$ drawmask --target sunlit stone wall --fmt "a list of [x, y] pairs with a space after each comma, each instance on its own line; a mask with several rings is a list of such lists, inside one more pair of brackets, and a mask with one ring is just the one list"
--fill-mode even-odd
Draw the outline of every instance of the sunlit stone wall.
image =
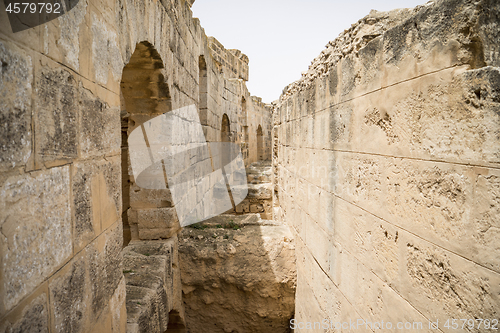
[[[500, 231], [500, 62], [498, 41], [500, 36], [500, 3], [496, 1], [447, 0], [431, 2], [415, 8], [383, 12], [373, 11], [346, 30], [317, 57], [302, 78], [287, 87], [280, 99], [274, 121], [275, 139], [273, 162], [277, 177], [275, 199], [280, 205], [276, 217], [292, 226], [296, 237], [298, 281], [296, 305], [296, 332], [307, 327], [307, 322], [327, 321], [327, 325], [359, 320], [363, 322], [390, 322], [395, 329], [398, 322], [421, 322], [425, 331], [429, 331], [428, 321], [439, 321], [439, 328], [447, 332], [446, 319], [498, 318], [500, 314]], [[363, 325], [360, 331], [372, 331]]]

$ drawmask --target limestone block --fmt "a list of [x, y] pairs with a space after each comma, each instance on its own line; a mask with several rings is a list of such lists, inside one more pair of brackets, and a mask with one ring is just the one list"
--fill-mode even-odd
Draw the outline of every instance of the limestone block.
[[112, 314], [112, 325], [113, 333], [126, 333], [126, 329], [127, 323], [125, 319], [127, 315], [126, 308], [126, 288], [125, 279], [123, 278], [119, 284], [114, 294], [110, 300], [109, 307]]
[[[451, 40], [457, 40], [460, 44], [453, 57], [446, 58], [444, 54], [452, 52], [441, 52], [443, 60], [439, 65], [440, 68], [458, 63], [468, 63], [473, 69], [485, 65], [485, 59], [491, 65], [495, 65], [495, 58], [491, 52], [495, 47], [491, 45], [491, 40], [495, 35], [490, 36], [486, 33], [480, 33], [471, 28], [472, 23], [463, 17], [478, 19], [486, 26], [490, 26], [491, 32], [498, 30], [497, 22], [490, 13], [498, 12], [498, 3], [487, 1], [479, 3], [464, 3], [460, 1], [451, 1], [446, 3], [446, 10], [450, 16], [445, 17], [441, 15], [444, 6], [433, 6], [410, 17], [403, 23], [384, 33], [385, 61], [389, 63], [397, 63], [416, 50], [428, 54], [435, 45], [444, 45]], [[411, 27], [416, 24], [420, 28], [418, 35]], [[485, 12], [481, 10], [481, 6], [487, 6], [491, 11]], [[448, 63], [442, 63], [447, 59]]]
[[[2, 65], [2, 70], [0, 76], [0, 94], [2, 101], [0, 105], [0, 150], [0, 170], [5, 170], [17, 166], [25, 165], [31, 155], [31, 113], [32, 85], [33, 81], [32, 74], [33, 68], [32, 59], [30, 55], [16, 47], [11, 43], [0, 41], [0, 61]], [[2, 16], [7, 14], [2, 12]], [[8, 21], [7, 17], [4, 23]]]
[[320, 323], [328, 317], [325, 311], [321, 308], [316, 295], [313, 292], [302, 271], [298, 271], [298, 282], [296, 296], [296, 312], [294, 317], [296, 326], [292, 325], [290, 327], [295, 329], [294, 331], [302, 332], [313, 331], [317, 331], [321, 330], [318, 324], [314, 328], [314, 323]]
[[500, 272], [500, 264], [498, 260], [500, 252], [498, 241], [500, 234], [500, 172], [492, 170], [486, 171], [481, 169], [482, 173], [477, 176], [476, 180], [474, 198], [474, 211], [472, 227], [476, 230], [471, 235], [477, 248], [478, 257], [485, 266]]
[[[150, 289], [154, 290], [164, 288], [167, 273], [166, 268], [170, 262], [170, 268], [171, 266], [171, 262], [167, 260], [165, 256], [151, 256], [151, 258], [147, 252], [143, 255], [130, 255], [130, 253], [125, 253], [124, 257], [123, 266], [124, 274], [126, 278], [127, 285], [131, 285]], [[164, 305], [168, 308], [168, 302]]]
[[344, 103], [339, 105], [332, 108], [330, 112], [329, 123], [329, 131], [330, 147], [349, 147], [350, 140], [351, 136], [352, 121], [353, 107], [348, 103]]
[[[400, 276], [400, 240], [399, 235], [402, 230], [372, 215], [353, 205], [342, 200], [336, 200], [335, 220], [336, 242], [344, 249], [348, 251], [356, 258], [367, 267], [372, 270], [382, 279], [387, 283], [391, 283]], [[333, 263], [333, 265], [338, 265], [338, 263]]]
[[118, 107], [110, 106], [93, 92], [81, 86], [79, 90], [80, 110], [80, 121], [79, 140], [80, 150], [83, 157], [96, 156], [100, 155], [117, 153], [120, 151], [121, 135], [120, 111]]
[[78, 144], [77, 126], [78, 108], [78, 83], [73, 75], [68, 71], [62, 68], [56, 68], [42, 67], [36, 75], [36, 80], [37, 92], [35, 98], [35, 117], [36, 157], [39, 167], [43, 164], [49, 166], [67, 163], [78, 156], [77, 148]]
[[330, 249], [332, 246], [332, 242], [328, 234], [323, 230], [319, 226], [319, 225], [306, 214], [305, 227], [305, 243], [311, 252], [317, 262], [321, 265], [322, 269], [326, 271], [329, 267], [330, 253]]
[[[150, 289], [131, 285], [127, 285], [126, 289], [127, 299], [127, 332], [140, 333], [149, 333], [147, 332], [158, 333], [165, 332], [168, 325], [168, 312], [166, 312], [164, 305], [166, 301], [163, 288], [154, 290]], [[152, 320], [152, 318], [157, 318], [160, 320]]]
[[236, 206], [236, 212], [239, 213], [246, 213], [250, 212], [250, 205], [249, 201], [245, 199], [246, 200], [244, 200]]
[[338, 148], [374, 153], [442, 160], [457, 162], [468, 162], [481, 165], [498, 163], [499, 157], [496, 132], [500, 122], [498, 112], [500, 106], [495, 93], [491, 87], [497, 86], [500, 78], [500, 73], [497, 69], [488, 67], [465, 71], [467, 67], [463, 66], [442, 71], [392, 86], [356, 99], [348, 103], [354, 112], [350, 119], [350, 134], [352, 139], [350, 144], [339, 142]]
[[91, 20], [92, 46], [92, 62], [94, 69], [94, 75], [96, 82], [105, 85], [111, 84], [111, 87], [118, 87], [124, 65], [118, 46], [119, 42], [115, 30], [108, 26], [106, 21], [95, 13], [91, 13]]
[[160, 190], [148, 189], [141, 188], [134, 183], [130, 187], [130, 203], [132, 208], [167, 208], [172, 207], [172, 199], [171, 194], [169, 189]]
[[[150, 273], [158, 276], [162, 283], [167, 288], [171, 287], [171, 283], [169, 279], [171, 279], [173, 258], [174, 253], [172, 242], [161, 240], [163, 241], [136, 241], [130, 242], [128, 246], [123, 250], [123, 255], [126, 260], [124, 262], [124, 270], [133, 270], [137, 272]], [[143, 262], [145, 263], [150, 262], [151, 267], [147, 269], [140, 269]], [[133, 275], [126, 275], [128, 281], [133, 280], [134, 279]], [[156, 259], [159, 263], [154, 263]]]
[[250, 212], [252, 213], [263, 212], [264, 210], [263, 206], [260, 204], [251, 204], [250, 207]]
[[415, 309], [412, 303], [405, 301], [408, 299], [395, 290], [389, 285], [383, 282], [364, 265], [363, 265], [346, 251], [341, 254], [341, 262], [342, 276], [339, 287], [340, 290], [352, 304], [359, 314], [365, 321], [374, 322], [391, 322], [395, 327], [398, 322], [407, 323], [412, 323], [412, 328], [407, 330], [413, 332], [425, 331], [430, 332], [428, 323], [430, 316], [424, 316], [419, 309]]
[[154, 208], [152, 209], [137, 209], [138, 217], [137, 221], [140, 239], [150, 239], [169, 238], [173, 236], [180, 228], [176, 213], [175, 208]]
[[336, 167], [338, 171], [334, 191], [342, 197], [347, 198], [352, 201], [366, 206], [370, 203], [377, 203], [382, 200], [383, 186], [383, 171], [386, 166], [384, 163], [384, 159], [369, 155], [347, 154], [339, 153], [336, 159]]
[[7, 12], [4, 4], [0, 4], [0, 33], [4, 36], [13, 41], [15, 41], [18, 45], [22, 45], [26, 48], [36, 51], [41, 52], [42, 48], [40, 36], [42, 31], [41, 26], [39, 26], [21, 31], [14, 33], [11, 28]]
[[69, 167], [61, 167], [39, 172], [34, 172], [29, 175], [13, 176], [7, 179], [0, 190], [0, 212], [1, 230], [0, 245], [2, 256], [2, 275], [3, 279], [1, 291], [2, 308], [9, 310], [21, 299], [31, 292], [66, 260], [72, 253], [71, 221], [69, 197], [70, 193]]
[[248, 184], [248, 198], [259, 199], [271, 199], [272, 197], [272, 183], [265, 183], [263, 184]]
[[86, 264], [83, 256], [79, 256], [68, 264], [50, 280], [49, 287], [51, 298], [51, 313], [53, 313], [54, 319], [53, 323], [54, 327], [53, 330], [60, 332], [85, 332], [85, 327], [88, 327], [90, 318], [89, 308], [88, 279], [86, 272]]
[[105, 307], [99, 317], [94, 320], [91, 332], [112, 332], [112, 315], [109, 310], [109, 307]]
[[411, 299], [414, 307], [428, 317], [435, 318], [444, 323], [449, 318], [470, 318], [479, 313], [486, 318], [499, 318], [500, 300], [498, 296], [500, 292], [500, 277], [498, 273], [472, 262], [407, 233], [400, 233], [401, 243], [405, 245], [404, 254], [405, 265], [403, 266], [405, 271], [401, 276], [401, 284], [397, 287], [407, 299]]
[[47, 307], [47, 303], [48, 299], [47, 294], [43, 293], [42, 294], [30, 300], [28, 304], [18, 311], [18, 313], [11, 314], [6, 318], [0, 322], [0, 331], [7, 333], [17, 333], [32, 332], [49, 333], [49, 311]]
[[120, 220], [107, 231], [103, 233], [85, 249], [86, 262], [87, 262], [90, 288], [89, 297], [89, 305], [91, 313], [91, 318], [97, 318], [105, 308], [111, 298], [114, 294], [123, 276], [122, 269], [122, 261], [121, 254], [123, 237], [122, 224]]
[[126, 300], [127, 314], [127, 332], [165, 332], [169, 318], [168, 312], [173, 308], [174, 279], [173, 268], [173, 260], [174, 252], [172, 240], [166, 241], [132, 241], [123, 251], [124, 262], [123, 266], [127, 287], [127, 296]]
[[357, 82], [357, 95], [361, 94], [364, 92], [371, 92], [381, 88], [384, 74], [384, 39], [375, 33], [371, 35], [365, 36], [365, 40], [369, 42], [359, 50], [358, 55], [355, 60], [356, 62], [355, 66], [358, 73]]
[[72, 184], [73, 198], [72, 202], [75, 212], [75, 217], [73, 229], [76, 249], [83, 248], [87, 244], [105, 229], [118, 220], [121, 207], [121, 167], [119, 157], [113, 157], [104, 162], [98, 162], [92, 161], [75, 163], [73, 170], [73, 180]]
[[[81, 0], [71, 9], [75, 9], [61, 16], [57, 20], [53, 20], [41, 26], [40, 39], [44, 54], [58, 62], [67, 66], [78, 72], [86, 74], [88, 62], [85, 57], [86, 47], [80, 47], [80, 43], [85, 44], [80, 40], [81, 36], [86, 36], [88, 32], [84, 23], [88, 4], [87, 0]], [[82, 56], [83, 61], [79, 61]]]
[[387, 195], [382, 206], [387, 208], [379, 215], [399, 226], [411, 231], [432, 242], [440, 245], [475, 261], [498, 267], [499, 263], [496, 259], [488, 262], [491, 258], [487, 253], [491, 252], [494, 248], [486, 248], [478, 240], [482, 234], [480, 223], [476, 224], [471, 220], [471, 216], [476, 210], [473, 200], [474, 196], [474, 190], [475, 174], [473, 168], [445, 163], [399, 161], [396, 159], [385, 165], [385, 174], [383, 178], [387, 181], [386, 190]]

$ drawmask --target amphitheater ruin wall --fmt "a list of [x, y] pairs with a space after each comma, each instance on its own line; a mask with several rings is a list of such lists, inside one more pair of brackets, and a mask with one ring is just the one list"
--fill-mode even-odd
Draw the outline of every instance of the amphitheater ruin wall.
[[[79, 0], [73, 9], [61, 17], [20, 32], [12, 32], [3, 1], [0, 10], [0, 332], [131, 332], [374, 332], [380, 329], [366, 323], [392, 323], [381, 330], [396, 331], [400, 322], [408, 332], [457, 332], [444, 324], [451, 319], [488, 319], [491, 328], [463, 326], [459, 332], [489, 332], [500, 319], [500, 2], [496, 0], [438, 0], [413, 8], [384, 12], [372, 11], [330, 42], [299, 80], [287, 86], [278, 100], [268, 105], [248, 91], [249, 59], [241, 50], [227, 49], [214, 37], [208, 37], [191, 11], [193, 0]], [[223, 214], [186, 228], [180, 225], [170, 188], [150, 189], [138, 185], [131, 166], [129, 136], [153, 118], [194, 105], [206, 142], [231, 142], [239, 146], [248, 184], [248, 196]]]

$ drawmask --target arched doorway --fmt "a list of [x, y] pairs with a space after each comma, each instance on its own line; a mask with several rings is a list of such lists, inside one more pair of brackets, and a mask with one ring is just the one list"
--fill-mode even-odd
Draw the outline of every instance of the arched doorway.
[[198, 104], [199, 111], [200, 123], [203, 125], [208, 125], [208, 80], [207, 67], [205, 59], [202, 54], [199, 58], [199, 106]]
[[263, 161], [264, 159], [264, 150], [263, 133], [261, 125], [259, 125], [257, 129], [257, 160], [259, 161]]
[[230, 127], [229, 119], [227, 115], [228, 114], [223, 114], [221, 125], [221, 141], [224, 142], [231, 142], [231, 138]]
[[[230, 147], [227, 145], [222, 145], [220, 153], [222, 173], [224, 178], [229, 195], [232, 205], [234, 211], [235, 207], [235, 204], [229, 184], [228, 179], [224, 166], [228, 165], [231, 161]], [[221, 142], [231, 142], [230, 122], [227, 114], [223, 114], [222, 118], [221, 127]]]
[[[145, 132], [145, 123], [152, 119], [172, 110], [171, 97], [163, 62], [159, 54], [149, 42], [140, 42], [137, 46], [128, 63], [123, 70], [121, 85], [122, 173], [122, 189], [124, 246], [134, 247], [134, 243], [129, 244], [130, 240], [145, 240], [171, 237], [162, 226], [177, 220], [175, 216], [168, 214], [160, 215], [155, 212], [174, 211], [169, 189], [148, 189], [137, 186], [131, 167], [129, 152], [129, 136], [135, 130]], [[165, 301], [167, 296], [166, 290], [162, 287], [157, 288], [146, 279], [142, 281], [149, 290], [156, 290], [158, 296], [161, 301], [152, 301], [150, 305], [147, 297], [140, 299], [147, 301], [142, 303], [136, 303], [146, 309], [152, 309], [151, 322], [158, 323], [164, 332], [180, 333], [185, 332], [185, 326], [177, 308], [172, 310], [172, 305]], [[124, 270], [125, 280], [127, 285], [127, 303], [136, 296], [128, 288], [135, 284]], [[149, 230], [143, 225], [139, 227], [140, 220], [144, 221], [146, 216], [153, 232], [146, 233], [142, 230]], [[170, 268], [172, 280], [176, 275], [172, 272], [177, 269], [172, 261]], [[170, 310], [168, 325], [165, 328], [165, 315]], [[172, 289], [171, 293], [177, 293], [177, 297], [181, 297], [181, 290]], [[144, 141], [149, 149], [150, 143], [144, 133]], [[130, 263], [137, 259], [130, 255], [130, 261], [125, 261]], [[167, 185], [165, 170], [163, 169], [164, 178]]]
[[[171, 110], [171, 101], [169, 88], [163, 73], [164, 66], [161, 57], [151, 44], [147, 42], [140, 42], [137, 46], [128, 63], [123, 70], [121, 85], [121, 122], [122, 142], [121, 146], [122, 158], [122, 216], [125, 247], [132, 238], [137, 238], [138, 231], [134, 219], [135, 214], [128, 210], [143, 206], [151, 206], [151, 203], [141, 201], [147, 201], [147, 195], [142, 195], [145, 199], [137, 199], [140, 193], [149, 190], [142, 189], [135, 185], [133, 177], [130, 173], [130, 166], [128, 142], [128, 136], [133, 130], [148, 120]], [[159, 206], [168, 207], [172, 204], [166, 198]], [[131, 191], [134, 195], [131, 203]]]

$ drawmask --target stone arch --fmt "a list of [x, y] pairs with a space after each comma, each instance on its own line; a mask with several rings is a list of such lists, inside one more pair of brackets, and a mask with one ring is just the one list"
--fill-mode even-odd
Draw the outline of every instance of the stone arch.
[[257, 129], [256, 135], [257, 137], [257, 160], [259, 161], [263, 161], [264, 159], [264, 148], [263, 135], [263, 131], [261, 125], [259, 125]]
[[224, 113], [222, 117], [221, 128], [221, 141], [224, 142], [231, 142], [231, 138], [230, 125], [229, 117]]
[[[131, 213], [134, 207], [145, 206], [151, 206], [146, 202], [140, 202], [134, 198], [135, 202], [131, 202], [131, 191], [138, 193], [145, 190], [137, 187], [131, 174], [127, 139], [131, 132], [137, 127], [149, 120], [172, 109], [170, 90], [163, 74], [164, 64], [159, 54], [149, 42], [145, 41], [137, 44], [128, 64], [123, 68], [121, 84], [121, 124], [122, 142], [121, 146], [122, 156], [122, 199], [123, 209], [122, 213], [124, 236], [124, 247], [132, 239], [138, 237], [138, 232], [134, 225], [138, 222], [133, 220], [136, 215]], [[171, 202], [167, 199], [162, 202], [162, 206], [169, 207]]]
[[[228, 117], [227, 114], [223, 114], [221, 124], [221, 137], [220, 141], [223, 142], [231, 142], [230, 122]], [[230, 156], [227, 145], [223, 145], [222, 148], [220, 157], [221, 159], [221, 166], [223, 166], [229, 163], [230, 161]]]
[[199, 112], [200, 120], [201, 124], [207, 126], [208, 124], [208, 76], [207, 65], [204, 56], [200, 54], [199, 59]]

